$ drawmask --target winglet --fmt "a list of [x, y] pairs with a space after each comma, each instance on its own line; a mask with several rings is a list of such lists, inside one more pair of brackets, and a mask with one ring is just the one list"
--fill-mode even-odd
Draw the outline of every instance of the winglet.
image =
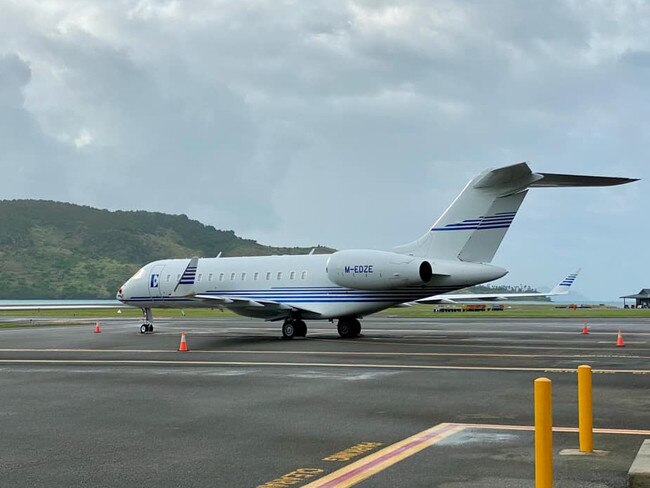
[[560, 295], [567, 294], [571, 286], [574, 282], [581, 270], [579, 268], [575, 273], [571, 273], [553, 288], [549, 293], [549, 295]]
[[189, 296], [194, 294], [194, 286], [199, 258], [194, 256], [189, 262], [185, 270], [179, 280], [171, 295], [176, 297], [181, 296]]

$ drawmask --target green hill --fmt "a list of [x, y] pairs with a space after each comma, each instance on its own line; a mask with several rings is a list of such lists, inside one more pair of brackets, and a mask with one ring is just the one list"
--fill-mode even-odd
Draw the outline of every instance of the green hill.
[[[239, 238], [233, 231], [219, 230], [183, 216], [141, 211], [110, 211], [60, 202], [33, 200], [0, 201], [0, 299], [58, 298], [113, 298], [117, 288], [143, 264], [157, 259], [194, 256], [205, 257], [215, 256], [220, 252], [225, 256], [285, 254], [303, 254], [309, 252], [310, 248], [280, 248], [261, 245], [257, 241]], [[331, 249], [318, 246], [316, 252], [330, 252]]]

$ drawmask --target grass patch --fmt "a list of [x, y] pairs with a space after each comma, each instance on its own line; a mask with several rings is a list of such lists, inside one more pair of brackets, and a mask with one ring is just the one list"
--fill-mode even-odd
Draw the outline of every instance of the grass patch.
[[[502, 311], [464, 312], [435, 312], [436, 306], [426, 305], [415, 305], [410, 307], [390, 308], [372, 315], [387, 317], [406, 318], [443, 318], [451, 320], [458, 318], [479, 318], [489, 320], [496, 320], [506, 318], [573, 318], [583, 320], [593, 318], [650, 318], [650, 309], [620, 309], [604, 307], [585, 308], [581, 309], [557, 308], [554, 304], [526, 305], [508, 304], [506, 309]], [[94, 319], [109, 318], [132, 318], [137, 321], [143, 316], [139, 308], [124, 307], [119, 315], [116, 310], [81, 309], [77, 310], [58, 310], [4, 311], [0, 312], [0, 323], [3, 317], [33, 317], [37, 323], [39, 317], [48, 318], [90, 318]], [[228, 310], [221, 311], [217, 309], [183, 309], [184, 314], [178, 309], [153, 309], [154, 320], [158, 318], [232, 318], [240, 316]], [[6, 323], [7, 327], [13, 326]]]
[[17, 323], [0, 323], [0, 329], [23, 328], [57, 327], [66, 326], [88, 326], [90, 323], [70, 322], [44, 323], [37, 322], [27, 323]]
[[[142, 318], [142, 313], [140, 309], [125, 306], [118, 315], [117, 310], [105, 309], [86, 309], [64, 310], [40, 310], [0, 311], [0, 321], [2, 317], [39, 317], [50, 318], [54, 317], [77, 318]], [[221, 311], [217, 309], [184, 309], [184, 317], [194, 317], [198, 318], [205, 317], [234, 317], [238, 315], [228, 310]], [[153, 309], [154, 321], [156, 317], [164, 318], [183, 317], [183, 313], [178, 309]]]

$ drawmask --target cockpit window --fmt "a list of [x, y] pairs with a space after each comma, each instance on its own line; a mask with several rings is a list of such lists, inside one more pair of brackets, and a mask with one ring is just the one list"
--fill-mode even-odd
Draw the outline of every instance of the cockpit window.
[[144, 266], [143, 268], [139, 269], [132, 277], [131, 279], [134, 280], [140, 279], [144, 274], [145, 270]]

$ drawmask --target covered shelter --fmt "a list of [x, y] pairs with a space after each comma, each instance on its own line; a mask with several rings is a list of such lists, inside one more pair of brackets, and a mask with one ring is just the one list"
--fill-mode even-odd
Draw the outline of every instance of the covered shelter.
[[620, 297], [624, 299], [624, 307], [627, 308], [626, 299], [635, 299], [636, 303], [636, 308], [650, 308], [650, 288], [643, 288], [639, 293]]

